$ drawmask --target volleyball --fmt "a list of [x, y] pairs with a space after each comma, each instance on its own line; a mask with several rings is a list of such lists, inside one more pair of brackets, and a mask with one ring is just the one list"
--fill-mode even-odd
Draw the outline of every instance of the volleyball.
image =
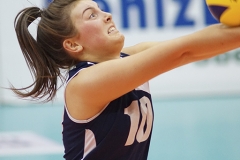
[[221, 23], [230, 26], [240, 26], [240, 0], [206, 0], [206, 3], [210, 12], [215, 19]]

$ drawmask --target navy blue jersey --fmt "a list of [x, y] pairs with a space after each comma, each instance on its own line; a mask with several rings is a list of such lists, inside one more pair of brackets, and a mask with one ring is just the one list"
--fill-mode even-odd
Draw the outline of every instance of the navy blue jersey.
[[[63, 123], [63, 141], [65, 149], [65, 153], [64, 158], [67, 160], [135, 160], [146, 160], [148, 155], [153, 123], [153, 113], [151, 95], [150, 95], [148, 83], [145, 83], [128, 93], [112, 101], [99, 113], [93, 117], [87, 120], [75, 120], [68, 112], [66, 104], [65, 106]], [[97, 63], [89, 62], [80, 62], [76, 67], [69, 72], [69, 78], [67, 83], [84, 68], [92, 66]], [[128, 55], [122, 53], [120, 57], [124, 57]]]

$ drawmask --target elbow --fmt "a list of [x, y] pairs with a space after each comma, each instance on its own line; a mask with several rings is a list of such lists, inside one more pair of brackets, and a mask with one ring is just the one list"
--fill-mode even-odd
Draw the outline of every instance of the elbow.
[[180, 65], [183, 65], [193, 62], [200, 60], [199, 58], [198, 60], [198, 57], [194, 55], [195, 54], [189, 51], [186, 51], [182, 53], [180, 57]]

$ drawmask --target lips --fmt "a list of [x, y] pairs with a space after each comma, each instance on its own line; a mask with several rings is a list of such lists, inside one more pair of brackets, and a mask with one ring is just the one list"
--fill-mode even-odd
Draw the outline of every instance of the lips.
[[114, 27], [110, 27], [108, 31], [108, 34], [110, 34], [116, 30], [117, 29], [113, 26]]

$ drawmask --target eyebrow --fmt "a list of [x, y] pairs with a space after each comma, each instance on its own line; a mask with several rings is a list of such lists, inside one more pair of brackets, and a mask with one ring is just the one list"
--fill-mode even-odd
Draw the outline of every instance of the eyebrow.
[[93, 7], [89, 7], [85, 9], [84, 9], [82, 13], [83, 16], [85, 12], [90, 9], [93, 9]]
[[[90, 9], [94, 9], [94, 7], [89, 7], [85, 9], [84, 9], [82, 13], [83, 16], [85, 12]], [[100, 10], [100, 6], [98, 5], [97, 6]]]

